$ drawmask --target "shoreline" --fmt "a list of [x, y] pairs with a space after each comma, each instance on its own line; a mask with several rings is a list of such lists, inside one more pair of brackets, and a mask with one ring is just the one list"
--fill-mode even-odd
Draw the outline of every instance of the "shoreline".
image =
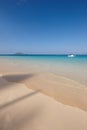
[[4, 57], [6, 58], [0, 58], [0, 73], [4, 74], [8, 73], [6, 74], [10, 73], [14, 73], [14, 74], [18, 72], [19, 73], [42, 73], [46, 72], [50, 73], [50, 72], [56, 75], [62, 76], [75, 81], [78, 82], [83, 85], [87, 86], [87, 78], [86, 80], [87, 74], [87, 70], [86, 63], [85, 65], [83, 64], [82, 63], [79, 67], [76, 63], [76, 65], [73, 64], [73, 66], [71, 63], [69, 64], [68, 65], [66, 61], [64, 65], [64, 63], [61, 63], [61, 61], [56, 65], [55, 61], [54, 63], [50, 62], [52, 61], [45, 63], [45, 61], [32, 60], [31, 59], [27, 61], [27, 60], [22, 59], [18, 59], [14, 58], [15, 59]]

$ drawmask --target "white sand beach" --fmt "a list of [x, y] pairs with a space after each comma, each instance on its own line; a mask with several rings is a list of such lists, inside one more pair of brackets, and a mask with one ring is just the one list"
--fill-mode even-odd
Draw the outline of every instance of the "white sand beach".
[[73, 80], [66, 77], [65, 77], [48, 72], [35, 69], [27, 69], [26, 67], [23, 69], [24, 66], [21, 68], [18, 63], [12, 64], [8, 61], [7, 60], [3, 60], [0, 65], [0, 130], [87, 130], [87, 86], [79, 83], [79, 82]]
[[[33, 91], [25, 86], [24, 84], [16, 83], [12, 85], [12, 84], [1, 78], [0, 79], [0, 130], [41, 130], [64, 130], [87, 130], [87, 112], [81, 110], [77, 108], [65, 105], [62, 104], [54, 100], [54, 99], [43, 94], [41, 94], [40, 90]], [[4, 87], [1, 87], [2, 86]]]

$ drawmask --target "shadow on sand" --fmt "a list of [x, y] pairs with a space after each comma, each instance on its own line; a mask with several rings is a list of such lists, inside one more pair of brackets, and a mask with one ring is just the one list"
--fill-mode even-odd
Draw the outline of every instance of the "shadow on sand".
[[30, 93], [19, 98], [5, 104], [1, 106], [0, 105], [0, 109], [2, 109], [14, 104], [25, 99], [30, 97], [40, 92], [40, 90], [36, 90], [36, 91]]
[[26, 79], [31, 78], [35, 75], [32, 74], [20, 74], [16, 75], [6, 75], [1, 77], [10, 82], [14, 82], [18, 83]]
[[[18, 75], [14, 74], [12, 75], [5, 75], [1, 77], [0, 78], [0, 89], [5, 89], [6, 87], [10, 87], [10, 84], [11, 85], [16, 83], [20, 83], [25, 80], [28, 79], [32, 78], [34, 75], [35, 74], [16, 74]], [[14, 86], [11, 86], [11, 88], [12, 87]]]
[[[38, 90], [33, 92], [32, 92], [21, 97], [7, 103], [1, 106], [0, 107], [0, 111], [2, 114], [3, 110], [5, 110], [4, 114], [0, 117], [0, 130], [14, 130], [21, 129], [25, 124], [25, 127], [22, 129], [24, 130], [26, 129], [26, 124], [28, 128], [32, 128], [33, 119], [34, 121], [42, 112], [43, 107], [37, 103], [34, 107], [33, 106], [31, 110], [29, 107], [29, 105], [30, 104], [26, 103], [26, 100], [32, 96], [33, 96], [39, 93], [40, 90]], [[22, 110], [20, 105], [16, 107], [16, 117], [15, 114], [13, 113], [14, 109], [13, 109], [14, 107], [10, 109], [7, 108], [9, 108], [17, 103], [21, 103], [24, 99], [25, 102], [24, 109], [23, 108]], [[17, 115], [18, 113], [18, 117]], [[14, 116], [11, 116], [12, 115]]]
[[[29, 123], [28, 127], [32, 127], [32, 123], [34, 119], [38, 117], [38, 115], [40, 115], [42, 110], [41, 106], [38, 106], [38, 103], [35, 107], [28, 111], [29, 107], [29, 106], [30, 105], [26, 104], [26, 100], [31, 97], [34, 96], [40, 92], [40, 90], [35, 90], [37, 91], [34, 91], [28, 94], [22, 96], [18, 98], [13, 100], [13, 101], [8, 102], [4, 104], [0, 105], [0, 111], [1, 113], [0, 112], [1, 115], [0, 120], [0, 130], [14, 130], [21, 129], [23, 125], [24, 123], [24, 126], [27, 122]], [[35, 75], [31, 74], [19, 74], [17, 75], [7, 75], [0, 77], [0, 89], [5, 89], [7, 88], [17, 86], [12, 84], [23, 82], [22, 81], [33, 77]], [[16, 110], [17, 114], [19, 115], [18, 117], [13, 114], [12, 113], [12, 109], [7, 109], [14, 105], [23, 101], [25, 101], [25, 110], [20, 108]], [[4, 110], [7, 110], [5, 112], [2, 110], [6, 109]], [[2, 112], [4, 112], [5, 113], [2, 114], [1, 114]], [[9, 117], [9, 121], [8, 123], [8, 119]], [[10, 116], [13, 115], [13, 117]]]

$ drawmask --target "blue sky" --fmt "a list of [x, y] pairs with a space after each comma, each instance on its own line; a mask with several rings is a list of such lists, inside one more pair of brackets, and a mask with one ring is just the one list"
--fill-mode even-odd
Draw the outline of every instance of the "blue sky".
[[0, 0], [0, 53], [13, 53], [17, 52], [32, 53], [60, 53], [87, 53], [87, 1], [85, 0]]

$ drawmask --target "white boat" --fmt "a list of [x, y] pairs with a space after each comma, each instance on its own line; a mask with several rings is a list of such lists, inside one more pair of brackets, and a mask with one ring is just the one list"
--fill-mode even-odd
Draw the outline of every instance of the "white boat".
[[74, 54], [70, 54], [69, 56], [68, 54], [68, 57], [72, 57], [71, 58], [76, 56]]

